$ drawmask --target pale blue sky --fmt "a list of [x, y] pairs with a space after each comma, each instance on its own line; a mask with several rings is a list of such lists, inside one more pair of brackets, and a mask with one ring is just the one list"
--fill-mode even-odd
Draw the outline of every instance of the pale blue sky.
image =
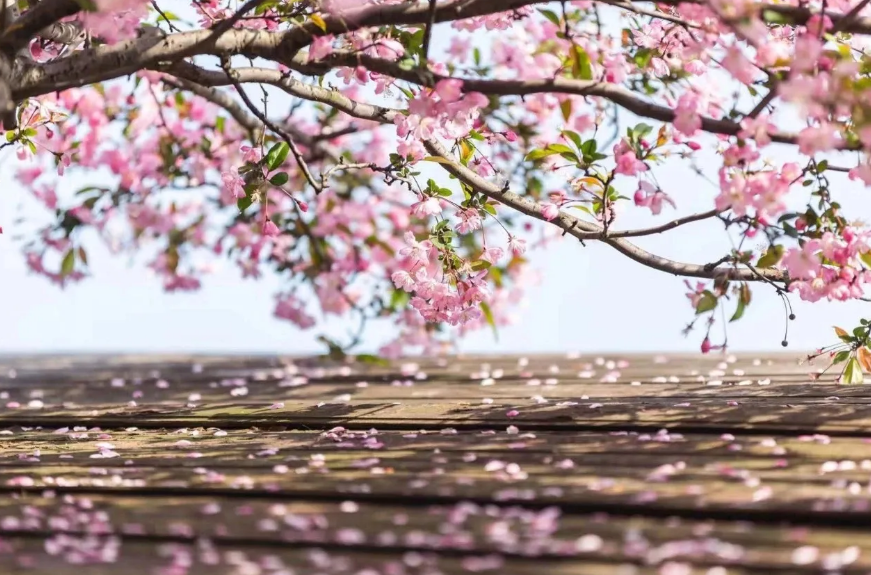
[[[310, 353], [322, 350], [313, 339], [317, 332], [302, 332], [271, 317], [273, 294], [281, 285], [272, 276], [258, 282], [240, 280], [232, 264], [206, 279], [203, 290], [190, 294], [163, 294], [158, 281], [139, 265], [111, 256], [94, 242], [89, 253], [95, 277], [63, 291], [26, 272], [22, 259], [10, 240], [16, 229], [15, 216], [20, 203], [27, 205], [24, 191], [5, 175], [0, 178], [0, 223], [5, 231], [0, 242], [0, 352], [51, 351], [182, 351]], [[585, 249], [575, 241], [565, 240], [531, 256], [542, 275], [542, 283], [530, 289], [526, 307], [517, 310], [518, 324], [502, 330], [498, 343], [488, 331], [467, 339], [464, 351], [686, 351], [696, 350], [701, 336], [681, 337], [681, 328], [692, 315], [683, 290], [682, 280], [638, 265], [605, 246], [591, 243]], [[784, 319], [781, 304], [770, 289], [758, 285], [744, 320], [730, 326], [730, 342], [735, 350], [780, 350]], [[870, 309], [866, 302], [805, 304], [792, 297], [798, 319], [790, 328], [791, 349], [806, 349], [829, 343], [833, 323], [849, 326]], [[728, 249], [729, 242], [721, 228], [695, 224], [659, 237], [644, 238], [639, 244], [666, 256], [701, 263], [713, 260]], [[656, 173], [662, 186], [676, 197], [681, 214], [708, 209], [715, 193], [711, 185], [687, 172], [675, 169]], [[851, 183], [837, 187], [846, 207], [858, 216], [869, 213], [868, 191]], [[373, 348], [389, 336], [389, 325], [372, 329], [365, 343]], [[632, 227], [652, 220], [633, 208], [621, 222], [621, 227]], [[329, 326], [335, 335], [351, 327], [338, 322]], [[4, 159], [4, 175], [14, 157]], [[713, 170], [713, 158], [704, 164]]]
[[[39, 212], [9, 175], [17, 158], [10, 154], [0, 158], [0, 223], [5, 233], [0, 236], [0, 352], [56, 351], [241, 352], [309, 353], [323, 351], [314, 339], [319, 331], [302, 332], [285, 322], [272, 319], [273, 294], [281, 288], [278, 279], [268, 275], [260, 281], [241, 280], [233, 264], [225, 261], [223, 269], [205, 279], [203, 290], [189, 294], [163, 294], [159, 283], [141, 264], [111, 256], [95, 241], [88, 246], [94, 277], [64, 290], [26, 272], [22, 257], [11, 240], [18, 227], [14, 220], [20, 214], [30, 217]], [[500, 331], [498, 342], [488, 330], [466, 339], [462, 350], [483, 352], [606, 351], [690, 351], [698, 349], [701, 333], [684, 338], [680, 330], [692, 317], [682, 280], [638, 265], [603, 245], [564, 240], [530, 256], [543, 281], [529, 290], [525, 307], [516, 310], [519, 322]], [[790, 325], [790, 349], [810, 349], [832, 341], [831, 325], [853, 326], [863, 314], [871, 315], [867, 302], [804, 304], [795, 297], [791, 298], [798, 319]], [[730, 345], [737, 350], [780, 350], [785, 318], [781, 303], [770, 288], [756, 285], [753, 301], [743, 320], [730, 326]], [[686, 169], [670, 168], [655, 171], [660, 185], [677, 200], [679, 211], [666, 210], [655, 219], [632, 207], [619, 221], [619, 228], [653, 224], [677, 216], [710, 209], [716, 189]], [[726, 253], [731, 245], [720, 225], [694, 224], [660, 237], [643, 238], [637, 243], [663, 256], [696, 263], [710, 262]], [[869, 191], [848, 181], [845, 175], [834, 175], [835, 190], [850, 215], [861, 217], [871, 213]], [[364, 346], [371, 350], [390, 337], [389, 324], [370, 329]], [[711, 154], [700, 163], [710, 177], [715, 177], [717, 161]], [[327, 326], [333, 335], [345, 334], [352, 326], [336, 321]], [[779, 150], [782, 159], [792, 152]], [[631, 197], [632, 188], [622, 190]]]

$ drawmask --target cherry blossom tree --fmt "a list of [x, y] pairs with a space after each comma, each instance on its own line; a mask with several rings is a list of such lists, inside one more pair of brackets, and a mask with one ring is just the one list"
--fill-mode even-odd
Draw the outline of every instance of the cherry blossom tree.
[[[89, 278], [88, 243], [102, 240], [116, 253], [144, 253], [167, 291], [199, 289], [210, 258], [230, 258], [244, 278], [279, 273], [287, 288], [276, 296], [275, 316], [311, 330], [327, 315], [354, 317], [361, 330], [347, 341], [326, 341], [334, 354], [353, 349], [371, 318], [393, 318], [396, 338], [380, 351], [384, 356], [437, 351], [469, 331], [503, 325], [521, 296], [529, 274], [528, 256], [559, 237], [606, 244], [618, 255], [677, 277], [688, 287], [688, 330], [697, 330], [702, 353], [727, 346], [711, 328], [744, 318], [754, 289], [774, 290], [783, 300], [787, 321], [794, 319], [789, 298], [812, 301], [862, 299], [871, 276], [871, 231], [838, 203], [837, 182], [852, 179], [871, 186], [871, 19], [866, 0], [760, 2], [753, 0], [668, 0], [657, 3], [629, 0], [192, 0], [9, 0], [0, 25], [0, 112], [17, 179], [52, 217], [21, 244], [29, 269], [62, 286]], [[640, 248], [635, 240], [692, 224], [713, 227], [733, 239], [734, 249], [711, 262], [678, 262]], [[704, 172], [697, 160], [704, 153], [715, 154], [708, 211], [680, 215], [681, 195], [659, 186], [656, 173], [682, 166]], [[851, 333], [838, 328], [839, 345], [824, 349], [842, 367], [845, 381], [858, 382], [871, 365], [866, 346], [871, 325], [864, 321]], [[73, 173], [94, 182], [72, 194], [57, 194], [60, 182]], [[629, 230], [620, 216], [634, 210], [649, 213], [649, 226]], [[769, 150], [788, 148], [789, 161], [769, 159]]]

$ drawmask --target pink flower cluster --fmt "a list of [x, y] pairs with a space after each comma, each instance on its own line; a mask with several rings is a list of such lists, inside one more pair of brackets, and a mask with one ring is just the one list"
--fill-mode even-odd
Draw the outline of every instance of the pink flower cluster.
[[871, 231], [848, 228], [844, 229], [840, 237], [830, 232], [824, 233], [820, 239], [807, 239], [801, 247], [787, 250], [783, 259], [783, 265], [793, 280], [788, 288], [807, 301], [816, 301], [823, 299], [843, 301], [863, 297], [865, 289], [871, 281], [871, 273], [860, 259], [871, 250]]
[[751, 144], [745, 144], [744, 146], [732, 145], [724, 153], [724, 165], [719, 172], [720, 193], [715, 200], [717, 210], [731, 209], [736, 216], [745, 216], [752, 210], [763, 224], [782, 214], [786, 210], [785, 198], [791, 187], [802, 176], [802, 169], [795, 163], [786, 163], [778, 170], [771, 169], [751, 170], [748, 166], [759, 158], [759, 153]]
[[480, 303], [487, 302], [493, 296], [485, 281], [486, 271], [468, 275], [465, 279], [456, 279], [456, 287], [432, 277], [428, 269], [435, 251], [433, 244], [428, 240], [418, 241], [411, 232], [406, 232], [405, 237], [406, 246], [398, 252], [407, 259], [406, 268], [394, 272], [391, 277], [397, 288], [413, 294], [410, 305], [419, 312], [427, 322], [443, 322], [452, 325], [458, 325], [477, 320], [481, 315]]
[[410, 137], [416, 140], [430, 139], [434, 137], [442, 137], [448, 139], [464, 138], [473, 128], [482, 108], [486, 107], [490, 101], [484, 96], [476, 92], [464, 93], [462, 80], [449, 79], [440, 81], [433, 90], [421, 90], [408, 104], [409, 114], [396, 116], [397, 133], [401, 139]]
[[103, 39], [106, 43], [111, 44], [124, 40], [135, 37], [142, 21], [147, 15], [147, 8], [150, 0], [95, 0], [97, 12], [81, 12], [78, 17], [90, 34]]

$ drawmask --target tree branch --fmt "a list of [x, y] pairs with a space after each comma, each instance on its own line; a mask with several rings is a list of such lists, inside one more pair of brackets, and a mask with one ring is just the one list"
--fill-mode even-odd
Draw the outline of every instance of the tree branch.
[[164, 78], [163, 82], [178, 89], [190, 92], [226, 110], [240, 126], [249, 132], [252, 141], [257, 141], [264, 127], [258, 119], [247, 111], [244, 107], [227, 92], [201, 85], [182, 78]]
[[[470, 78], [460, 78], [432, 73], [430, 78], [435, 82], [447, 79], [455, 79], [463, 81], [463, 90], [467, 92], [479, 92], [486, 95], [507, 96], [520, 96], [542, 93], [555, 93], [599, 97], [612, 102], [636, 115], [669, 123], [675, 120], [676, 114], [673, 108], [649, 102], [618, 85], [594, 81], [577, 80], [559, 77], [551, 79], [529, 80], [485, 80]], [[426, 79], [416, 70], [404, 70], [397, 64], [391, 61], [353, 53], [343, 52], [334, 54], [322, 62], [314, 63], [330, 66], [362, 66], [370, 70], [418, 85], [427, 85]], [[734, 121], [701, 116], [701, 129], [709, 133], [736, 136], [741, 130], [740, 124]], [[775, 132], [770, 135], [773, 142], [795, 144], [798, 140], [798, 134]], [[292, 66], [295, 70], [305, 73], [306, 69], [311, 73], [312, 63], [304, 63], [298, 58], [293, 61]]]
[[15, 23], [7, 28], [0, 38], [0, 49], [10, 55], [27, 46], [30, 40], [44, 30], [66, 17], [77, 14], [81, 9], [81, 5], [75, 0], [43, 0], [22, 15]]
[[[818, 10], [811, 10], [803, 6], [795, 6], [784, 4], [760, 3], [753, 6], [762, 20], [766, 21], [766, 14], [776, 15], [787, 18], [789, 24], [796, 25], [805, 25], [812, 16], [819, 14]], [[834, 26], [838, 26], [839, 31], [862, 34], [871, 34], [871, 18], [847, 18], [847, 14], [826, 10], [825, 14], [832, 20]], [[707, 0], [659, 0], [655, 4], [679, 7], [682, 4], [708, 5]], [[626, 0], [635, 3], [646, 3], [650, 0]], [[849, 20], [844, 24], [839, 24], [843, 20]], [[784, 24], [780, 21], [775, 23]]]
[[265, 126], [277, 135], [281, 137], [287, 144], [305, 178], [314, 189], [317, 194], [321, 193], [322, 187], [317, 183], [299, 149], [294, 141], [293, 136], [287, 131], [273, 122], [262, 112], [254, 105], [241, 85], [236, 77], [234, 72], [230, 67], [229, 60], [225, 59], [222, 63], [222, 67], [225, 72], [247, 107], [260, 121]]
[[[637, 262], [649, 267], [675, 275], [711, 279], [721, 277], [733, 280], [785, 282], [789, 280], [783, 271], [771, 269], [710, 268], [701, 265], [678, 262], [652, 254], [621, 238], [610, 238], [606, 236], [602, 227], [594, 223], [584, 221], [562, 212], [558, 218], [548, 223], [581, 240], [600, 240]], [[241, 83], [246, 82], [265, 83], [277, 86], [294, 96], [326, 104], [357, 118], [391, 124], [399, 111], [354, 101], [340, 93], [304, 83], [283, 75], [279, 71], [262, 68], [246, 68], [234, 71], [235, 80]], [[439, 164], [451, 174], [484, 195], [528, 216], [547, 222], [542, 212], [542, 206], [530, 199], [504, 189], [454, 161], [441, 144], [431, 140], [425, 140], [424, 144], [430, 154], [440, 158]], [[225, 85], [232, 82], [225, 73], [201, 70], [191, 66], [179, 73], [196, 76], [189, 78], [199, 83], [211, 85]]]
[[619, 238], [636, 237], [659, 234], [687, 224], [715, 217], [723, 212], [719, 210], [714, 209], [708, 211], [681, 217], [660, 225], [651, 227], [632, 230], [609, 231], [606, 236], [608, 238]]

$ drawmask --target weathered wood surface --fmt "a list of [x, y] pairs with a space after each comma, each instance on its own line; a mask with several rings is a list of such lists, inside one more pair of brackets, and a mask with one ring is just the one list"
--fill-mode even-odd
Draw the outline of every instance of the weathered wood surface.
[[473, 573], [515, 574], [604, 574], [871, 573], [871, 386], [839, 386], [789, 355], [747, 356], [469, 357], [417, 360], [385, 366], [324, 364], [303, 358], [115, 357], [0, 357], [0, 573], [213, 574], [286, 575], [290, 574], [421, 575]]

